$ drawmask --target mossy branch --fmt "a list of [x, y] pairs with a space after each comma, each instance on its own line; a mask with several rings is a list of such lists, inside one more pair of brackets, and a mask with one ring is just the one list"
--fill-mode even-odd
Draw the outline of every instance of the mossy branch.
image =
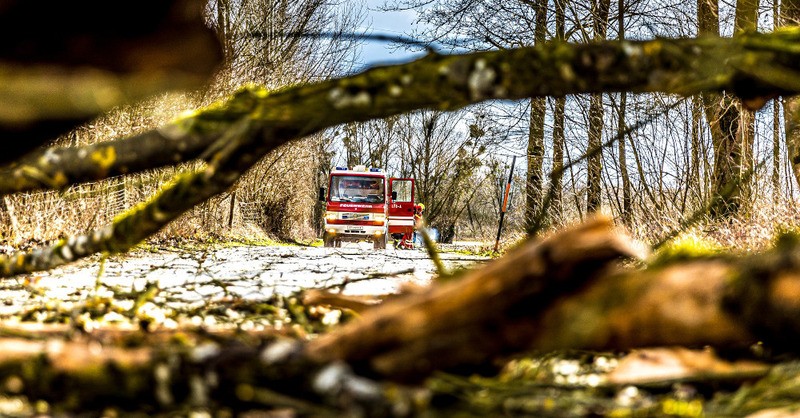
[[102, 252], [109, 253], [124, 252], [154, 233], [182, 214], [198, 204], [230, 187], [257, 158], [252, 153], [265, 152], [259, 147], [252, 147], [255, 136], [268, 131], [259, 124], [244, 117], [220, 139], [219, 149], [209, 157], [209, 164], [203, 169], [178, 176], [151, 199], [118, 216], [110, 225], [96, 230], [89, 234], [75, 236], [61, 240], [54, 245], [29, 251], [0, 256], [0, 275], [7, 277], [13, 275], [51, 269], [93, 254]]
[[[272, 150], [293, 139], [344, 123], [385, 117], [422, 108], [453, 110], [485, 100], [514, 100], [532, 97], [559, 96], [572, 94], [628, 91], [637, 92], [660, 92], [682, 95], [726, 91], [736, 93], [749, 108], [758, 108], [772, 97], [800, 92], [800, 28], [785, 28], [770, 34], [744, 34], [735, 38], [658, 39], [647, 41], [614, 41], [586, 44], [572, 44], [554, 41], [534, 47], [456, 55], [431, 54], [412, 63], [376, 67], [352, 76], [288, 88], [271, 94], [258, 87], [246, 88], [232, 98], [157, 130], [121, 140], [109, 141], [80, 148], [51, 148], [0, 171], [0, 194], [42, 189], [61, 189], [73, 184], [170, 165], [195, 159], [243, 115], [273, 124], [279, 131], [269, 140]], [[99, 153], [115, 157], [99, 159], [91, 157]]]
[[199, 157], [209, 163], [203, 170], [183, 175], [147, 203], [117, 218], [111, 225], [88, 234], [62, 240], [53, 246], [0, 258], [0, 274], [6, 276], [49, 269], [96, 252], [124, 252], [194, 206], [223, 191], [268, 152], [296, 138], [344, 123], [374, 119], [423, 108], [452, 110], [486, 100], [505, 99], [619, 91], [660, 92], [687, 95], [710, 91], [733, 91], [754, 107], [777, 95], [800, 91], [800, 47], [800, 28], [789, 28], [770, 34], [747, 34], [730, 39], [712, 37], [692, 39], [608, 42], [579, 45], [553, 41], [536, 47], [458, 55], [430, 55], [408, 64], [376, 67], [353, 76], [269, 92], [259, 87], [246, 87], [233, 97], [174, 122], [159, 130], [120, 141], [111, 141], [76, 149], [51, 149], [8, 168], [7, 175], [0, 175], [0, 194], [43, 188], [62, 188], [75, 183], [177, 163]]

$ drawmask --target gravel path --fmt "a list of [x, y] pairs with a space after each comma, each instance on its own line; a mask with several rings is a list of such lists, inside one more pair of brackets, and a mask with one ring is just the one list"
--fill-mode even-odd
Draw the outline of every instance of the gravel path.
[[[62, 301], [77, 301], [94, 291], [99, 280], [103, 287], [127, 290], [140, 290], [150, 283], [157, 283], [162, 290], [170, 293], [176, 301], [188, 303], [224, 296], [259, 299], [264, 299], [276, 293], [287, 295], [298, 290], [309, 288], [341, 287], [345, 294], [380, 294], [395, 293], [403, 283], [427, 285], [435, 274], [435, 268], [427, 253], [421, 250], [374, 250], [366, 244], [350, 243], [341, 248], [303, 247], [299, 246], [237, 246], [194, 251], [179, 250], [139, 251], [112, 257], [102, 263], [98, 256], [38, 275], [5, 280], [0, 287], [0, 314], [13, 314], [33, 303], [41, 303], [41, 295]], [[447, 269], [484, 262], [487, 258], [443, 252], [440, 256]]]

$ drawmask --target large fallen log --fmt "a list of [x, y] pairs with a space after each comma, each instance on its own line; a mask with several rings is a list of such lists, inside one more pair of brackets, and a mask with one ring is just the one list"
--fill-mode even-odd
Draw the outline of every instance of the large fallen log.
[[560, 233], [539, 243], [530, 243], [482, 269], [470, 272], [460, 280], [435, 286], [422, 293], [384, 302], [380, 307], [366, 311], [361, 319], [309, 343], [306, 354], [321, 361], [344, 360], [357, 366], [361, 372], [396, 379], [422, 379], [434, 370], [465, 369], [471, 373], [510, 353], [528, 350], [548, 351], [559, 349], [626, 350], [642, 347], [680, 345], [688, 347], [710, 346], [740, 352], [760, 341], [772, 351], [798, 352], [800, 323], [800, 241], [787, 236], [774, 249], [748, 256], [736, 257], [731, 254], [662, 263], [655, 267], [608, 270], [612, 258], [632, 254], [635, 246], [606, 219], [596, 219], [581, 226]]
[[629, 271], [600, 278], [574, 294], [560, 296], [549, 305], [536, 320], [532, 334], [532, 347], [542, 350], [565, 348], [578, 348], [600, 350], [623, 350], [632, 348], [665, 345], [681, 345], [691, 347], [710, 345], [727, 347], [753, 344], [755, 338], [739, 317], [726, 310], [723, 302], [726, 289], [736, 272], [736, 265], [724, 260], [710, 259], [691, 261], [644, 271]]
[[485, 367], [498, 357], [529, 348], [530, 342], [536, 335], [535, 320], [554, 299], [575, 292], [607, 270], [612, 260], [636, 254], [628, 237], [613, 229], [611, 219], [599, 218], [538, 242], [529, 242], [483, 268], [467, 272], [463, 278], [446, 282], [406, 297], [386, 301], [380, 306], [366, 312], [360, 320], [310, 342], [306, 351], [309, 357], [322, 362], [345, 360], [367, 374], [376, 374], [394, 379], [414, 381], [425, 377], [435, 370]]

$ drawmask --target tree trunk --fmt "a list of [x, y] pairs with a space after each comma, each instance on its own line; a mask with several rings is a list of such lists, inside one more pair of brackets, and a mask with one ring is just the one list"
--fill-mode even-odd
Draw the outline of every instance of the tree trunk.
[[[749, 141], [745, 124], [747, 117], [743, 117], [741, 101], [726, 93], [703, 95], [706, 117], [710, 127], [714, 149], [714, 166], [712, 178], [711, 197], [715, 202], [710, 209], [711, 216], [720, 219], [733, 217], [740, 212], [743, 186], [743, 177], [747, 154], [745, 143]], [[717, 0], [698, 0], [699, 35], [719, 35], [718, 8]], [[737, 34], [755, 25], [755, 8], [752, 0], [742, 0], [737, 3], [736, 20]]]
[[780, 135], [780, 106], [781, 100], [777, 98], [773, 100], [773, 138], [772, 151], [773, 163], [771, 180], [773, 191], [773, 203], [777, 205], [781, 200], [781, 193], [780, 170], [781, 166], [780, 149], [781, 136]]
[[[739, 141], [741, 141], [742, 155], [742, 163], [737, 176], [740, 178], [755, 169], [754, 141], [755, 143], [755, 113], [747, 109], [742, 105], [741, 100], [736, 100], [738, 110], [740, 117]], [[758, 0], [737, 0], [735, 18], [735, 33], [751, 32], [757, 30], [758, 4]], [[741, 181], [742, 203], [752, 204], [756, 196], [753, 193], [753, 181]]]
[[565, 121], [565, 113], [566, 97], [559, 97], [555, 99], [553, 133], [553, 163], [551, 180], [552, 196], [552, 214], [555, 221], [558, 222], [563, 221], [563, 182], [565, 135], [565, 131], [564, 127]]
[[[527, 152], [527, 169], [526, 202], [526, 221], [528, 234], [537, 234], [536, 229], [540, 229], [548, 223], [546, 219], [537, 222], [537, 218], [541, 216], [546, 218], [542, 204], [544, 195], [543, 188], [544, 137], [545, 107], [546, 98], [532, 98], [531, 103], [529, 133]], [[536, 46], [545, 41], [547, 25], [547, 2], [537, 2], [535, 6], [536, 24], [534, 37]]]
[[[796, 96], [786, 96], [784, 100], [783, 104], [787, 154], [797, 184], [800, 185], [800, 127], [795, 121], [800, 113], [800, 99]], [[781, 25], [786, 26], [791, 25], [795, 26], [800, 24], [800, 0], [783, 0], [781, 3]]]
[[[562, 192], [563, 179], [565, 136], [565, 112], [566, 98], [562, 96], [555, 98], [553, 119], [553, 142], [552, 161], [551, 184], [550, 184], [552, 200], [552, 216], [556, 222], [562, 221], [563, 213], [563, 190]], [[566, 0], [555, 0], [555, 39], [560, 41], [565, 39], [565, 5]]]
[[703, 155], [701, 141], [701, 135], [700, 131], [701, 127], [702, 109], [702, 105], [701, 98], [694, 96], [692, 97], [691, 146], [690, 169], [689, 168], [690, 180], [694, 179], [694, 182], [690, 181], [687, 186], [690, 190], [697, 203], [701, 206], [706, 197], [706, 184], [705, 169], [701, 170], [701, 161], [705, 161], [700, 157]]
[[[604, 111], [601, 94], [592, 94], [590, 99], [589, 118], [588, 141], [587, 153], [592, 153], [587, 160], [587, 212], [592, 213], [601, 210], [602, 154], [601, 149]], [[600, 41], [606, 38], [610, 5], [610, 0], [595, 0], [593, 7], [594, 41]]]
[[[617, 132], [620, 175], [622, 182], [622, 200], [621, 217], [624, 225], [628, 227], [632, 227], [632, 201], [630, 180], [627, 167], [626, 152], [626, 144], [625, 140], [627, 127], [625, 119], [627, 99], [627, 93], [623, 91], [620, 95], [620, 101], [618, 109], [618, 127]], [[618, 9], [619, 13], [618, 20], [618, 39], [621, 41], [625, 39], [624, 12], [624, 0], [618, 0]]]
[[709, 95], [705, 96], [706, 110], [706, 116], [711, 128], [712, 142], [714, 149], [714, 167], [712, 177], [711, 197], [718, 202], [710, 207], [711, 217], [722, 219], [733, 217], [738, 213], [741, 205], [741, 186], [738, 181], [742, 166], [743, 149], [739, 134], [741, 118], [738, 106], [733, 97], [726, 93]]
[[633, 248], [622, 233], [613, 230], [613, 225], [609, 218], [599, 218], [540, 241], [532, 240], [500, 259], [457, 280], [445, 281], [407, 296], [395, 298], [364, 312], [360, 318], [309, 342], [306, 353], [310, 358], [323, 363], [342, 359], [367, 376], [378, 375], [401, 381], [418, 382], [435, 370], [471, 372], [494, 368], [491, 360], [526, 349], [536, 333], [532, 320], [559, 295], [581, 287], [608, 267], [610, 261], [632, 254]]
[[[773, 191], [773, 207], [777, 207], [781, 200], [780, 170], [781, 166], [780, 151], [780, 145], [781, 141], [780, 132], [780, 108], [781, 98], [774, 98], [772, 107], [773, 113], [773, 137], [772, 152], [773, 162], [771, 179]], [[777, 29], [781, 26], [780, 9], [780, 0], [773, 0], [772, 4], [773, 22], [773, 30]]]

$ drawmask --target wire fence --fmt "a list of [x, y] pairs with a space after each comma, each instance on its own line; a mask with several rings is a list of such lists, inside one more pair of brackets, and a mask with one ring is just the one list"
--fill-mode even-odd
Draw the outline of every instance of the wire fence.
[[[0, 232], [4, 241], [12, 243], [31, 241], [41, 242], [57, 239], [70, 234], [84, 232], [109, 224], [118, 216], [151, 196], [159, 186], [158, 179], [150, 180], [139, 178], [116, 177], [107, 180], [76, 185], [60, 192], [51, 191], [22, 193], [6, 196], [0, 199]], [[265, 223], [265, 208], [261, 202], [246, 202], [234, 199], [228, 194], [208, 201], [184, 215], [183, 223], [191, 223], [198, 232], [221, 232], [226, 228], [259, 227]]]
[[[239, 215], [238, 219], [242, 224], [246, 223], [258, 225], [263, 224], [265, 220], [265, 209], [262, 202], [239, 202]], [[234, 217], [234, 222], [237, 220]]]
[[119, 177], [104, 181], [78, 185], [61, 192], [39, 192], [21, 193], [3, 197], [1, 205], [3, 210], [3, 237], [8, 240], [48, 240], [60, 237], [67, 231], [86, 231], [111, 222], [116, 215], [123, 212], [132, 206], [134, 202], [129, 199], [124, 180]]

